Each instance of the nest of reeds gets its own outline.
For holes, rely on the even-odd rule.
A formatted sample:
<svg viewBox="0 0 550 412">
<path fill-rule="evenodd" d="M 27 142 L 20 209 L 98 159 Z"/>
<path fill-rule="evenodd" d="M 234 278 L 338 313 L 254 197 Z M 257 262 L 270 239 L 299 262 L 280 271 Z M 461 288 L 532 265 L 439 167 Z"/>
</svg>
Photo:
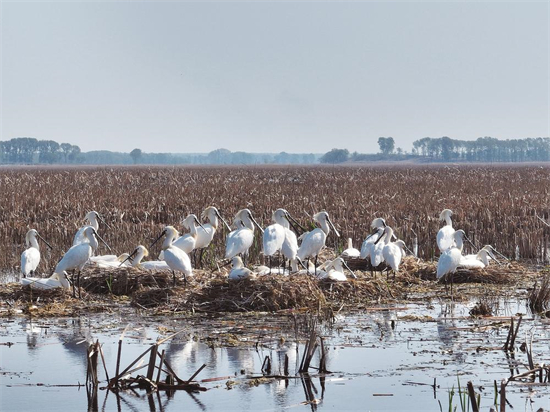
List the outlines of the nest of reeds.
<svg viewBox="0 0 550 412">
<path fill-rule="evenodd" d="M 173 280 L 172 273 L 165 271 L 153 272 L 132 267 L 125 267 L 110 269 L 103 269 L 95 267 L 88 267 L 81 273 L 81 287 L 85 289 L 88 293 L 101 294 L 111 294 L 119 296 L 123 295 L 130 296 L 139 289 L 150 287 L 158 289 L 163 289 L 173 285 Z"/>
</svg>

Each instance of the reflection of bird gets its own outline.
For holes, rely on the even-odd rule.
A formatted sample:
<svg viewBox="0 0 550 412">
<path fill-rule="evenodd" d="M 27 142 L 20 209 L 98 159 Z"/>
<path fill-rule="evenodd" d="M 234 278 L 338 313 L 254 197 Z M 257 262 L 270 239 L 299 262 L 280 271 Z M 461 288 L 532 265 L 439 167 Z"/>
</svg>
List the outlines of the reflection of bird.
<svg viewBox="0 0 550 412">
<path fill-rule="evenodd" d="M 455 245 L 453 236 L 455 232 L 453 228 L 451 219 L 452 211 L 448 209 L 446 209 L 441 212 L 440 216 L 440 220 L 446 222 L 445 226 L 440 229 L 437 234 L 437 244 L 441 252 L 443 252 L 449 249 Z"/>
<path fill-rule="evenodd" d="M 366 259 L 370 257 L 375 244 L 378 239 L 382 236 L 384 229 L 386 225 L 384 218 L 376 218 L 371 222 L 371 227 L 375 231 L 369 235 L 363 242 L 361 247 L 360 256 L 362 259 Z"/>
<path fill-rule="evenodd" d="M 234 225 L 236 229 L 228 234 L 226 242 L 226 249 L 225 258 L 230 259 L 239 254 L 242 254 L 244 258 L 248 255 L 248 251 L 252 244 L 254 239 L 254 224 L 263 232 L 263 230 L 255 220 L 252 215 L 249 209 L 241 209 L 236 215 L 234 221 Z"/>
<path fill-rule="evenodd" d="M 43 239 L 35 229 L 32 229 L 27 232 L 26 237 L 26 245 L 27 249 L 22 253 L 21 258 L 21 272 L 24 277 L 34 273 L 40 261 L 41 257 L 37 237 L 52 249 L 51 245 Z"/>
<path fill-rule="evenodd" d="M 320 252 L 325 246 L 327 236 L 330 232 L 330 227 L 332 227 L 337 237 L 340 237 L 338 232 L 332 223 L 327 212 L 323 211 L 313 215 L 313 220 L 321 226 L 303 235 L 303 239 L 296 256 L 302 261 L 307 258 L 315 258 L 315 268 L 317 265 L 317 259 Z"/>
<path fill-rule="evenodd" d="M 257 275 L 249 269 L 244 266 L 242 259 L 238 256 L 232 257 L 232 268 L 228 276 L 230 280 L 251 279 L 255 279 Z"/>
<path fill-rule="evenodd" d="M 348 247 L 341 254 L 342 257 L 355 258 L 356 258 L 360 257 L 360 253 L 361 254 L 359 250 L 353 247 L 352 238 L 348 238 Z"/>
<path fill-rule="evenodd" d="M 105 222 L 96 211 L 92 211 L 87 213 L 85 220 L 89 220 L 90 224 L 91 225 L 87 225 L 80 228 L 75 235 L 73 241 L 73 246 L 88 241 L 88 238 L 84 234 L 85 229 L 88 227 L 92 227 L 97 232 L 99 228 L 99 224 L 98 219 L 107 226 Z"/>
<path fill-rule="evenodd" d="M 173 240 L 177 238 L 178 234 L 177 230 L 171 226 L 166 226 L 163 231 L 152 244 L 151 247 L 159 241 L 164 236 L 166 236 L 162 246 L 164 253 L 164 260 L 170 268 L 172 270 L 174 283 L 176 282 L 176 271 L 184 273 L 184 280 L 186 281 L 188 276 L 193 276 L 191 264 L 189 257 L 184 251 L 174 246 L 173 245 Z"/>
<path fill-rule="evenodd" d="M 437 268 L 437 278 L 439 279 L 449 273 L 454 274 L 454 273 L 459 265 L 462 257 L 463 239 L 464 234 L 465 234 L 463 230 L 457 230 L 453 236 L 453 240 L 456 246 L 454 246 L 444 252 L 440 257 Z M 451 291 L 452 293 L 453 277 L 451 274 Z"/>
</svg>

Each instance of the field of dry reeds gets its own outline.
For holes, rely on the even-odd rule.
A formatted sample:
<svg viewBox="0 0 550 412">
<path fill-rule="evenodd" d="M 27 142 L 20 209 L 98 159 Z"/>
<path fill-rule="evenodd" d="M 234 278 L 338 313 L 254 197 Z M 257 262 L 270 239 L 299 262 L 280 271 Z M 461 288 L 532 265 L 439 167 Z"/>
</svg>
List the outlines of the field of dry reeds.
<svg viewBox="0 0 550 412">
<path fill-rule="evenodd" d="M 205 207 L 214 204 L 228 221 L 240 208 L 249 207 L 261 225 L 269 225 L 273 209 L 284 207 L 306 227 L 311 227 L 311 217 L 316 211 L 327 210 L 343 237 L 339 240 L 331 233 L 326 245 L 338 249 L 345 248 L 345 239 L 351 237 L 358 248 L 368 232 L 370 223 L 374 217 L 384 217 L 412 250 L 413 239 L 417 236 L 419 257 L 428 260 L 437 257 L 435 236 L 440 226 L 438 216 L 443 208 L 453 209 L 454 228 L 463 228 L 476 245 L 491 244 L 503 254 L 514 258 L 517 246 L 522 259 L 547 260 L 546 250 L 550 229 L 541 219 L 548 221 L 550 202 L 550 168 L 533 166 L 507 168 L 502 166 L 418 167 L 387 167 L 133 167 L 69 168 L 0 168 L 0 271 L 18 270 L 26 231 L 33 227 L 55 247 L 52 252 L 41 246 L 43 258 L 39 272 L 51 273 L 56 263 L 71 244 L 75 231 L 81 226 L 86 211 L 97 210 L 112 228 L 108 229 L 100 224 L 99 232 L 117 254 L 131 251 L 138 244 L 149 245 L 167 223 L 181 230 L 180 220 L 187 214 L 194 213 L 198 216 Z M 215 242 L 205 255 L 206 263 L 212 265 L 223 256 L 226 231 L 216 234 Z M 259 234 L 251 252 L 252 260 L 260 260 L 261 239 Z M 160 250 L 158 244 L 152 252 L 155 257 Z M 100 255 L 108 252 L 100 247 Z"/>
</svg>

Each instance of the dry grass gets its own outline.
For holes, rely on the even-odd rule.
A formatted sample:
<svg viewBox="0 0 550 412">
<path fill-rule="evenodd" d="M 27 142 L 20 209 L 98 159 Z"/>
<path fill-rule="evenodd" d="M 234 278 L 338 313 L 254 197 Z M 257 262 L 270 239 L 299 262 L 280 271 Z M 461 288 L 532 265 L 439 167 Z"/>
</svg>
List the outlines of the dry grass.
<svg viewBox="0 0 550 412">
<path fill-rule="evenodd" d="M 536 280 L 533 287 L 530 291 L 528 297 L 528 305 L 532 312 L 536 313 L 540 313 L 546 311 L 550 308 L 550 274 L 546 273 Z"/>
<path fill-rule="evenodd" d="M 239 208 L 249 207 L 263 226 L 269 224 L 272 211 L 283 206 L 306 226 L 311 226 L 311 215 L 325 208 L 342 234 L 342 240 L 330 234 L 327 244 L 337 250 L 344 248 L 346 238 L 351 237 L 357 247 L 369 231 L 370 221 L 375 217 L 384 217 L 410 247 L 417 233 L 420 257 L 428 261 L 437 256 L 435 236 L 440 226 L 438 215 L 443 208 L 452 208 L 455 227 L 464 229 L 469 237 L 478 245 L 491 244 L 508 256 L 513 256 L 517 245 L 523 258 L 544 259 L 549 230 L 535 215 L 548 219 L 548 185 L 550 169 L 541 167 L 477 167 L 308 167 L 204 167 L 188 167 L 162 168 L 155 167 L 47 168 L 0 169 L 0 185 L 3 195 L 0 200 L 0 270 L 18 269 L 26 231 L 34 227 L 56 248 L 51 252 L 42 247 L 43 259 L 39 271 L 51 273 L 56 263 L 71 244 L 72 238 L 88 210 L 97 210 L 111 226 L 111 231 L 101 225 L 100 232 L 117 254 L 130 251 L 139 243 L 148 245 L 166 223 L 179 227 L 180 218 L 189 213 L 199 214 L 207 205 L 216 205 L 228 220 Z M 205 257 L 211 268 L 223 254 L 225 233 L 218 235 Z M 261 244 L 259 238 L 251 250 L 252 261 L 259 261 Z"/>
</svg>

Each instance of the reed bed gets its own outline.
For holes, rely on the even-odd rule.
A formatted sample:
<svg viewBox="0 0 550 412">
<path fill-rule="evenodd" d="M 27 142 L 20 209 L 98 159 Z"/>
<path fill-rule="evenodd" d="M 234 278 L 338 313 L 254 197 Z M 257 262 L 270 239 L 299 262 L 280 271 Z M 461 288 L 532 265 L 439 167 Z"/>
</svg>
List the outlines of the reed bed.
<svg viewBox="0 0 550 412">
<path fill-rule="evenodd" d="M 312 227 L 312 214 L 326 209 L 343 236 L 337 239 L 332 233 L 326 243 L 337 251 L 343 250 L 347 237 L 352 238 L 357 248 L 370 230 L 369 225 L 374 217 L 384 217 L 411 249 L 416 237 L 419 258 L 430 262 L 439 255 L 434 238 L 440 226 L 438 216 L 443 208 L 452 208 L 454 226 L 465 230 L 468 237 L 479 246 L 490 244 L 509 257 L 515 257 L 517 247 L 521 258 L 546 262 L 550 228 L 541 219 L 548 221 L 550 168 L 530 166 L 514 167 L 490 166 L 414 167 L 169 167 L 5 168 L 0 168 L 0 270 L 18 269 L 26 231 L 35 227 L 54 247 L 53 252 L 41 246 L 43 259 L 38 271 L 51 274 L 56 263 L 68 248 L 87 211 L 97 210 L 112 228 L 107 228 L 100 224 L 100 233 L 117 254 L 130 251 L 138 244 L 149 245 L 167 223 L 182 229 L 179 223 L 184 216 L 190 213 L 200 214 L 205 207 L 214 204 L 228 221 L 240 208 L 249 207 L 261 225 L 269 225 L 273 209 L 284 207 L 306 227 Z M 203 260 L 212 269 L 223 255 L 226 231 L 221 228 Z M 261 261 L 261 241 L 258 233 L 257 239 L 251 250 L 251 261 Z M 158 245 L 152 252 L 152 257 L 159 253 Z M 104 247 L 100 246 L 99 254 L 107 253 Z M 467 244 L 465 253 L 473 249 Z"/>
</svg>

